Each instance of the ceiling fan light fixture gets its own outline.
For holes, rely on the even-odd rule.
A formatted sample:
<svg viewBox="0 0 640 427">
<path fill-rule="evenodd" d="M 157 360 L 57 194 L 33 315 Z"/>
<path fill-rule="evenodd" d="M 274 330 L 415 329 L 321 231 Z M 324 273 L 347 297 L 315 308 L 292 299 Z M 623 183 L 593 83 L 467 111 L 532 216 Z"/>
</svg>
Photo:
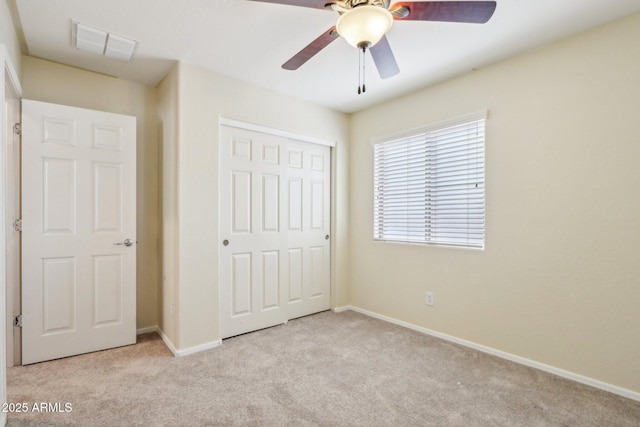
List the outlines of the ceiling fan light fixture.
<svg viewBox="0 0 640 427">
<path fill-rule="evenodd" d="M 360 49 L 370 47 L 378 43 L 383 36 L 389 31 L 393 23 L 393 17 L 387 9 L 379 6 L 364 5 L 355 7 L 346 12 L 340 16 L 337 22 L 336 27 L 337 32 L 352 46 Z"/>
</svg>

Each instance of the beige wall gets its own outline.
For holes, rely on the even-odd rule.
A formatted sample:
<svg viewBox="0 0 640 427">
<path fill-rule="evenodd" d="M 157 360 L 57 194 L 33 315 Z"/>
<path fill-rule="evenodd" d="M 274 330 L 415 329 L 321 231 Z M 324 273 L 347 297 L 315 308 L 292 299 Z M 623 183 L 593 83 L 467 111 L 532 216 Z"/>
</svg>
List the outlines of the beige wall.
<svg viewBox="0 0 640 427">
<path fill-rule="evenodd" d="M 177 191 L 178 175 L 178 68 L 176 65 L 158 86 L 158 105 L 160 153 L 159 171 L 162 190 L 160 198 L 162 231 L 161 243 L 162 251 L 162 294 L 160 311 L 161 315 L 159 326 L 172 343 L 177 343 L 177 324 L 179 319 L 176 312 L 178 297 L 178 262 L 179 246 L 178 223 L 178 196 Z"/>
<path fill-rule="evenodd" d="M 640 59 L 637 42 L 640 38 L 640 14 L 354 115 L 352 120 L 351 185 L 350 223 L 351 251 L 350 297 L 353 305 L 634 391 L 640 392 L 640 338 L 640 265 L 637 246 L 640 239 L 640 173 L 637 165 L 640 156 Z M 374 242 L 372 238 L 372 157 L 371 138 L 447 119 L 488 108 L 486 146 L 486 247 L 485 251 Z M 435 307 L 425 306 L 425 291 L 435 292 Z"/>
<path fill-rule="evenodd" d="M 218 120 L 220 116 L 325 139 L 337 141 L 334 161 L 337 186 L 335 190 L 335 198 L 342 203 L 346 198 L 348 180 L 346 176 L 347 156 L 348 116 L 331 110 L 239 82 L 187 64 L 178 64 L 178 177 L 177 182 L 179 251 L 177 255 L 178 277 L 176 308 L 179 320 L 176 347 L 183 349 L 212 342 L 220 338 L 218 315 L 218 179 L 217 175 L 218 155 Z M 333 292 L 335 305 L 344 305 L 347 301 L 346 286 L 347 266 L 342 262 L 346 259 L 346 232 L 333 240 L 336 263 Z M 346 210 L 339 209 L 334 219 L 335 227 L 343 233 L 347 223 Z"/>
<path fill-rule="evenodd" d="M 158 325 L 159 284 L 160 266 L 159 234 L 158 159 L 156 97 L 156 89 L 130 82 L 23 55 L 21 81 L 24 91 L 23 98 L 135 116 L 137 120 L 137 269 L 137 328 L 151 327 Z"/>
</svg>

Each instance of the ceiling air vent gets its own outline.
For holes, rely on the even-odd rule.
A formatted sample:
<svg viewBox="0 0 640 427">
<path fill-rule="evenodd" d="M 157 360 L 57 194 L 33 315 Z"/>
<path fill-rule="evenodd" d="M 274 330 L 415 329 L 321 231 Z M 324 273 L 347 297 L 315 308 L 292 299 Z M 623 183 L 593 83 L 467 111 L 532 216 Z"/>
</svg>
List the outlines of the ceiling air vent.
<svg viewBox="0 0 640 427">
<path fill-rule="evenodd" d="M 128 62 L 130 61 L 134 50 L 136 46 L 136 41 L 132 40 L 119 36 L 109 34 L 105 50 L 105 56 L 123 61 Z"/>
<path fill-rule="evenodd" d="M 114 59 L 126 62 L 130 61 L 133 55 L 137 42 L 124 37 L 109 33 L 103 30 L 92 27 L 73 21 L 72 24 L 72 37 L 74 45 L 78 49 L 101 55 Z"/>
</svg>

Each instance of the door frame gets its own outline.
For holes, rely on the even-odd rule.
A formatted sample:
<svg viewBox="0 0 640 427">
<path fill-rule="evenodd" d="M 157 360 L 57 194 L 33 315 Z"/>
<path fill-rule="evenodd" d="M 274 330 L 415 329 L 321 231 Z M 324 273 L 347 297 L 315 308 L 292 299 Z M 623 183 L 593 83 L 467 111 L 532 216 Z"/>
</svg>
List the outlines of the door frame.
<svg viewBox="0 0 640 427">
<path fill-rule="evenodd" d="M 278 136 L 315 144 L 326 146 L 330 148 L 330 206 L 330 255 L 329 266 L 330 270 L 329 274 L 330 280 L 330 308 L 335 309 L 336 282 L 335 279 L 335 265 L 336 243 L 337 239 L 334 238 L 336 229 L 336 205 L 335 201 L 336 189 L 335 169 L 336 161 L 336 141 L 310 136 L 289 131 L 234 119 L 222 116 L 218 116 L 218 162 L 221 161 L 220 151 L 221 147 L 221 141 L 220 134 L 221 126 L 226 126 Z M 221 321 L 222 311 L 219 306 L 222 304 L 221 279 L 220 268 L 218 268 L 218 284 L 217 288 L 218 294 L 218 327 L 217 336 L 221 337 Z M 222 234 L 220 218 L 218 215 L 217 232 L 219 238 Z M 217 251 L 217 265 L 220 266 L 222 261 L 221 251 Z M 217 173 L 217 181 L 219 186 L 221 182 L 219 162 L 218 164 Z M 218 198 L 217 202 L 218 206 L 222 206 L 219 188 L 217 190 Z M 220 246 L 220 240 L 215 244 Z"/>
<path fill-rule="evenodd" d="M 12 209 L 6 205 L 8 185 L 7 178 L 5 173 L 7 165 L 6 150 L 7 144 L 12 143 L 8 137 L 12 131 L 4 128 L 9 112 L 7 108 L 7 100 L 16 99 L 18 106 L 22 96 L 22 88 L 17 74 L 6 47 L 4 44 L 0 44 L 0 60 L 3 65 L 3 71 L 0 77 L 0 168 L 0 202 L 2 206 L 0 210 L 0 271 L 6 272 L 7 255 L 6 250 L 7 238 L 6 229 Z M 15 359 L 16 350 L 20 350 L 20 340 L 19 329 L 17 336 L 14 332 L 13 319 L 19 313 L 15 313 L 15 297 L 20 295 L 20 283 L 6 283 L 6 276 L 4 272 L 0 277 L 0 340 L 6 343 L 6 352 L 0 352 L 0 365 L 3 373 L 7 366 L 13 366 L 21 361 Z M 15 110 L 15 102 L 12 114 L 20 123 L 20 112 Z M 18 246 L 18 253 L 14 254 L 15 259 L 20 260 L 21 254 Z M 14 191 L 20 192 L 19 180 L 13 182 L 18 184 Z"/>
<path fill-rule="evenodd" d="M 7 163 L 6 152 L 8 141 L 9 130 L 5 128 L 8 116 L 7 105 L 7 99 L 14 99 L 20 100 L 22 96 L 22 88 L 15 69 L 5 45 L 0 43 L 0 64 L 2 64 L 2 71 L 0 75 L 0 273 L 0 321 L 0 341 L 5 343 L 5 350 L 0 352 L 0 402 L 6 402 L 7 392 L 6 379 L 7 361 L 13 367 L 14 342 L 13 313 L 13 296 L 17 287 L 19 289 L 20 284 L 16 283 L 11 286 L 7 286 L 5 273 L 7 264 L 6 239 L 7 218 L 9 211 L 5 204 L 8 185 L 5 172 Z M 0 413 L 0 425 L 6 425 L 6 413 Z M 20 259 L 20 250 L 16 255 Z M 19 192 L 20 188 L 14 189 Z"/>
</svg>

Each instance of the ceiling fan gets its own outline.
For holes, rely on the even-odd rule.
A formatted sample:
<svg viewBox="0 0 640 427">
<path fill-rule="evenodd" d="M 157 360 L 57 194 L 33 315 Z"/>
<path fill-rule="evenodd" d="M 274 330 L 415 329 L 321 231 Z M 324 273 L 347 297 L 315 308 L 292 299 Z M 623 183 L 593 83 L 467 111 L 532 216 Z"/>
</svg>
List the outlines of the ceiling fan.
<svg viewBox="0 0 640 427">
<path fill-rule="evenodd" d="M 326 31 L 281 66 L 287 70 L 296 70 L 341 35 L 350 44 L 363 52 L 369 50 L 381 78 L 386 79 L 399 73 L 399 68 L 386 36 L 394 20 L 432 21 L 470 23 L 486 23 L 494 13 L 496 6 L 496 1 L 402 1 L 390 4 L 391 0 L 250 0 L 255 1 L 335 11 L 340 15 L 335 26 Z"/>
</svg>

